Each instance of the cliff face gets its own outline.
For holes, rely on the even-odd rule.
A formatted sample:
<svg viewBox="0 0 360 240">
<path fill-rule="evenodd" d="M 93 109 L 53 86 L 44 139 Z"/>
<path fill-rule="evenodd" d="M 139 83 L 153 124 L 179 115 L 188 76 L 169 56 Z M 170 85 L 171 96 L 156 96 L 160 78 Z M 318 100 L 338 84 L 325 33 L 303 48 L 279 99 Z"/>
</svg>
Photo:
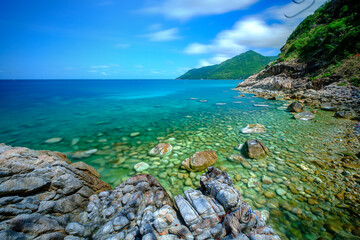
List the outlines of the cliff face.
<svg viewBox="0 0 360 240">
<path fill-rule="evenodd" d="M 71 163 L 63 153 L 46 151 L 36 151 L 25 148 L 11 147 L 0 143 L 0 239 L 4 240 L 25 239 L 35 239 L 39 240 L 54 239 L 76 240 L 93 239 L 125 239 L 129 240 L 142 239 L 235 239 L 250 240 L 257 239 L 276 240 L 280 239 L 266 223 L 269 215 L 267 211 L 253 211 L 248 204 L 242 200 L 241 194 L 235 189 L 228 174 L 212 167 L 201 178 L 201 188 L 197 190 L 191 189 L 184 192 L 185 198 L 179 195 L 172 199 L 156 179 L 149 175 L 135 175 L 112 190 L 108 184 L 100 180 L 96 170 L 82 162 Z"/>
</svg>

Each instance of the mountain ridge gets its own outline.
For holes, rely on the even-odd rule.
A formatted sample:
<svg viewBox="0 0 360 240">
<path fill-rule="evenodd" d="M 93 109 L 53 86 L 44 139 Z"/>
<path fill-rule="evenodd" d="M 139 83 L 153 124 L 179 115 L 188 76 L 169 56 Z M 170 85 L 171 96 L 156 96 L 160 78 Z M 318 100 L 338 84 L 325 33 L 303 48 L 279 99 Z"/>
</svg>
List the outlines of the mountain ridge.
<svg viewBox="0 0 360 240">
<path fill-rule="evenodd" d="M 252 50 L 248 50 L 250 51 L 245 52 L 223 62 L 219 64 L 197 68 L 192 69 L 188 71 L 184 74 L 176 79 L 244 79 L 257 72 L 262 69 L 271 62 L 276 60 L 278 58 L 275 56 L 264 56 Z"/>
</svg>

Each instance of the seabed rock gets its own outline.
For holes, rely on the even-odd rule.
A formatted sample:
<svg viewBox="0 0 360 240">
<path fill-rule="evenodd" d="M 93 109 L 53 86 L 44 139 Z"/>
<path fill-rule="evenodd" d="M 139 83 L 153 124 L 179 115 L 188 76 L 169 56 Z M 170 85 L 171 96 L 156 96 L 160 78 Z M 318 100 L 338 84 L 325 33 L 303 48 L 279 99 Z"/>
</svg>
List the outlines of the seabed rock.
<svg viewBox="0 0 360 240">
<path fill-rule="evenodd" d="M 314 119 L 315 117 L 315 116 L 312 112 L 308 111 L 305 111 L 294 115 L 294 118 L 297 120 L 301 120 L 305 121 Z"/>
<path fill-rule="evenodd" d="M 209 151 L 198 152 L 183 161 L 181 167 L 188 170 L 189 171 L 201 171 L 212 165 L 217 161 L 217 157 L 216 152 L 212 150 L 207 150 Z"/>
<path fill-rule="evenodd" d="M 264 156 L 269 153 L 269 149 L 261 142 L 258 140 L 254 140 L 250 139 L 246 141 L 243 147 L 243 152 L 250 158 L 259 158 Z"/>
<path fill-rule="evenodd" d="M 157 145 L 149 151 L 149 155 L 152 156 L 162 156 L 170 154 L 172 150 L 173 149 L 171 145 L 166 143 L 160 143 Z"/>
<path fill-rule="evenodd" d="M 260 124 L 248 124 L 248 125 L 240 131 L 243 133 L 262 133 L 266 132 L 266 130 L 265 126 L 264 126 Z"/>
</svg>

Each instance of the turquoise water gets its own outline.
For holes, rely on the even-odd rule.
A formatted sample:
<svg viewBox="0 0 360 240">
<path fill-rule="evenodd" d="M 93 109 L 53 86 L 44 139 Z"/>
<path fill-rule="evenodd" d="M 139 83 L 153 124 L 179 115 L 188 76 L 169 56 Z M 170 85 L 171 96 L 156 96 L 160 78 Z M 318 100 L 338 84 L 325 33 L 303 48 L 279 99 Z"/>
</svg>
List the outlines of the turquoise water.
<svg viewBox="0 0 360 240">
<path fill-rule="evenodd" d="M 345 188 L 346 179 L 338 178 L 335 169 L 325 167 L 328 162 L 339 160 L 339 153 L 347 150 L 347 145 L 343 143 L 346 129 L 352 124 L 350 120 L 333 119 L 333 113 L 320 111 L 316 115 L 316 121 L 296 121 L 285 109 L 289 103 L 285 101 L 271 101 L 257 98 L 250 94 L 243 96 L 237 91 L 232 90 L 239 81 L 171 80 L 132 80 L 106 81 L 54 80 L 52 81 L 0 81 L 0 141 L 13 146 L 23 146 L 35 149 L 55 150 L 67 153 L 97 149 L 94 154 L 81 160 L 95 167 L 100 172 L 102 178 L 114 187 L 127 178 L 135 174 L 134 165 L 140 162 L 148 163 L 151 167 L 144 173 L 149 173 L 157 178 L 171 195 L 180 194 L 189 187 L 195 188 L 199 186 L 199 179 L 202 172 L 190 173 L 180 168 L 181 162 L 195 152 L 212 149 L 218 153 L 218 160 L 215 166 L 227 171 L 234 180 L 236 187 L 242 192 L 244 199 L 257 209 L 265 209 L 270 212 L 272 225 L 284 239 L 316 239 L 320 237 L 327 239 L 344 239 L 353 236 L 354 230 L 360 226 L 359 219 L 354 216 L 350 198 L 340 199 L 335 196 Z M 244 163 L 234 163 L 226 159 L 233 154 L 242 154 L 234 147 L 250 138 L 260 139 L 272 152 L 268 157 L 257 160 L 245 159 Z M 173 154 L 161 158 L 148 156 L 147 152 L 159 142 L 169 142 L 174 148 Z M 266 126 L 267 133 L 253 135 L 241 134 L 240 130 L 248 124 L 258 123 Z M 59 143 L 44 143 L 49 138 L 62 138 Z M 265 184 L 262 180 L 264 176 L 270 177 L 273 183 Z M 130 137 L 131 133 L 139 133 L 134 137 Z M 313 163 L 319 161 L 325 165 Z"/>
</svg>

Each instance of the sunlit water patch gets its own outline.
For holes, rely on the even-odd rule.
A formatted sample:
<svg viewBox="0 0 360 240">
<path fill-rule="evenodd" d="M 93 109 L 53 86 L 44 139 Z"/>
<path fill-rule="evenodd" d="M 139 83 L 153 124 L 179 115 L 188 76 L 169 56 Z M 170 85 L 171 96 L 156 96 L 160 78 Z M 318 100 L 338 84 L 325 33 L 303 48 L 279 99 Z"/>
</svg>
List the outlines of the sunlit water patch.
<svg viewBox="0 0 360 240">
<path fill-rule="evenodd" d="M 114 187 L 135 173 L 134 166 L 140 162 L 148 163 L 150 168 L 142 172 L 154 175 L 168 191 L 171 195 L 182 194 L 185 189 L 199 187 L 199 180 L 202 172 L 189 172 L 180 168 L 182 161 L 196 152 L 211 149 L 217 152 L 218 160 L 215 166 L 228 172 L 246 201 L 256 209 L 265 209 L 270 212 L 272 225 L 284 239 L 316 239 L 320 237 L 331 239 L 335 237 L 346 239 L 352 237 L 351 232 L 359 228 L 359 219 L 354 217 L 351 196 L 344 190 L 348 183 L 333 169 L 327 167 L 327 163 L 339 159 L 339 153 L 348 150 L 342 138 L 351 121 L 333 118 L 330 112 L 318 111 L 315 121 L 295 121 L 289 112 L 285 112 L 287 101 L 270 101 L 254 97 L 247 93 L 243 98 L 239 92 L 231 90 L 239 81 L 227 81 L 124 80 L 116 81 L 0 81 L 0 109 L 2 113 L 0 120 L 0 141 L 15 146 L 23 146 L 36 149 L 46 149 L 72 153 L 81 159 L 71 158 L 72 161 L 84 161 L 97 169 L 104 180 Z M 243 143 L 248 139 L 259 139 L 270 149 L 271 154 L 265 158 L 256 160 L 246 159 L 240 163 L 231 162 L 227 158 L 233 154 L 242 155 L 236 147 L 239 143 Z M 170 143 L 175 150 L 167 157 L 152 157 L 148 155 L 149 150 L 160 142 Z M 241 129 L 254 122 L 266 126 L 266 133 L 258 134 L 242 134 Z M 44 141 L 55 137 L 49 144 Z"/>
</svg>

